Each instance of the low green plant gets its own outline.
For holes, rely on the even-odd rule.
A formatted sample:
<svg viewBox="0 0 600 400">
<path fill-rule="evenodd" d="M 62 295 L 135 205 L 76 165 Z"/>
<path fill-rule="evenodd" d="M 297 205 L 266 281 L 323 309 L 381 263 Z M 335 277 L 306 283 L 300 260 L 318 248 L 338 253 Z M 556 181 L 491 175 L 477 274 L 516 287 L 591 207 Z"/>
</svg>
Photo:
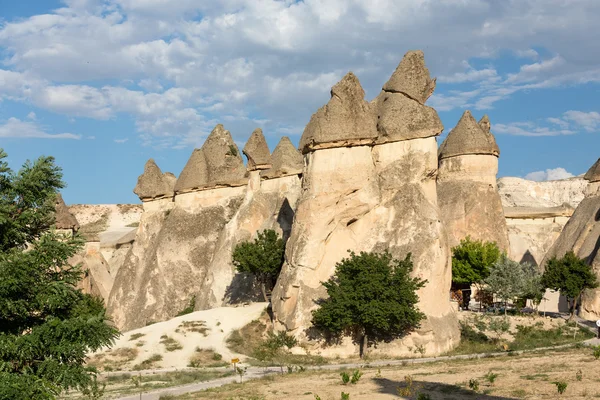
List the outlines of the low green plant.
<svg viewBox="0 0 600 400">
<path fill-rule="evenodd" d="M 554 381 L 556 382 L 552 382 L 557 388 L 557 390 L 559 394 L 563 394 L 566 390 L 568 385 L 566 382 L 562 381 Z"/>
<path fill-rule="evenodd" d="M 362 372 L 359 370 L 355 370 L 351 378 L 351 384 L 357 384 L 360 379 L 362 375 Z"/>
<path fill-rule="evenodd" d="M 341 400 L 350 400 L 350 394 L 348 393 L 341 392 Z"/>
<path fill-rule="evenodd" d="M 130 336 L 129 341 L 132 341 L 140 338 L 141 337 L 145 336 L 145 334 L 143 333 L 135 333 Z"/>
<path fill-rule="evenodd" d="M 347 372 L 343 371 L 345 372 L 340 373 L 341 378 L 344 385 L 348 384 L 350 380 L 350 376 Z"/>
<path fill-rule="evenodd" d="M 189 314 L 193 312 L 194 312 L 195 304 L 196 301 L 195 296 L 192 296 L 188 303 L 188 305 L 182 310 L 178 313 L 177 312 L 176 316 L 181 316 Z"/>
<path fill-rule="evenodd" d="M 498 317 L 496 318 L 491 318 L 491 319 L 488 326 L 489 330 L 495 333 L 498 339 L 504 333 L 508 332 L 510 328 L 510 323 L 507 317 Z"/>
<path fill-rule="evenodd" d="M 418 393 L 417 398 L 417 400 L 431 400 L 431 396 L 429 394 L 423 393 Z"/>
<path fill-rule="evenodd" d="M 487 381 L 493 386 L 495 381 L 498 376 L 498 374 L 491 371 L 487 371 L 489 372 L 484 376 Z"/>
<path fill-rule="evenodd" d="M 468 384 L 470 389 L 474 391 L 478 391 L 479 389 L 479 381 L 475 379 L 470 379 Z"/>
<path fill-rule="evenodd" d="M 240 377 L 240 383 L 243 383 L 243 377 L 247 372 L 247 367 L 242 368 L 240 367 L 236 367 L 236 372 Z"/>
<path fill-rule="evenodd" d="M 596 360 L 599 360 L 600 358 L 600 346 L 596 346 L 593 350 L 593 355 Z"/>
<path fill-rule="evenodd" d="M 222 355 L 218 353 L 214 353 L 212 357 L 213 360 L 216 361 L 221 361 L 223 357 Z"/>
<path fill-rule="evenodd" d="M 421 389 L 420 385 L 415 384 L 412 375 L 408 375 L 404 377 L 404 381 L 402 385 L 397 388 L 398 394 L 402 397 L 407 397 L 411 398 Z"/>
<path fill-rule="evenodd" d="M 579 369 L 576 373 L 576 380 L 578 381 L 582 381 L 583 374 L 581 369 Z"/>
<path fill-rule="evenodd" d="M 164 345 L 166 350 L 166 351 L 171 352 L 173 351 L 180 350 L 183 348 L 181 344 L 176 340 L 166 335 L 162 335 L 161 338 L 160 343 Z"/>
<path fill-rule="evenodd" d="M 315 400 L 322 400 L 320 396 L 316 394 L 314 394 Z"/>
</svg>

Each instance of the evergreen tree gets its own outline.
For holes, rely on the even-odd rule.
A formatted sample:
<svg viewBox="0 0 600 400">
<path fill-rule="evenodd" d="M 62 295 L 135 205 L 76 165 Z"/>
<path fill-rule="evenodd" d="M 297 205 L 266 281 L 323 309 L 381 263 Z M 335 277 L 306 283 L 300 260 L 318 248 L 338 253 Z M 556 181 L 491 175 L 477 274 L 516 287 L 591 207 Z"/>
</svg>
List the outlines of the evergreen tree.
<svg viewBox="0 0 600 400">
<path fill-rule="evenodd" d="M 387 342 L 404 336 L 420 326 L 420 321 L 426 316 L 417 309 L 418 297 L 416 291 L 425 285 L 426 281 L 410 276 L 414 266 L 409 253 L 404 260 L 396 260 L 387 252 L 382 254 L 361 252 L 358 256 L 351 251 L 350 256 L 337 263 L 335 274 L 327 281 L 322 283 L 329 297 L 319 302 L 320 307 L 313 312 L 313 324 L 319 330 L 323 331 L 330 340 L 338 340 L 345 335 L 350 336 L 360 345 L 360 357 L 364 355 L 366 348 L 382 341 Z"/>
<path fill-rule="evenodd" d="M 553 257 L 547 261 L 544 272 L 542 276 L 542 283 L 545 288 L 561 291 L 560 293 L 573 301 L 570 319 L 572 319 L 576 310 L 578 302 L 584 290 L 598 287 L 598 281 L 596 276 L 589 265 L 582 259 L 578 258 L 572 251 L 568 251 L 562 258 Z"/>
<path fill-rule="evenodd" d="M 233 262 L 238 272 L 253 274 L 260 285 L 265 302 L 268 301 L 266 290 L 272 290 L 283 265 L 285 244 L 282 238 L 280 238 L 274 230 L 265 230 L 259 233 L 253 242 L 244 242 L 237 245 L 233 252 Z"/>
<path fill-rule="evenodd" d="M 94 384 L 95 370 L 84 365 L 86 353 L 112 343 L 118 332 L 106 323 L 105 310 L 102 301 L 81 292 L 76 287 L 83 274 L 80 266 L 70 266 L 68 260 L 82 247 L 82 240 L 76 236 L 59 235 L 52 227 L 54 220 L 54 207 L 57 190 L 63 187 L 61 169 L 55 165 L 53 157 L 42 157 L 32 163 L 27 161 L 18 173 L 14 173 L 5 161 L 6 153 L 0 148 L 0 399 L 51 399 L 67 389 L 85 390 Z"/>
</svg>

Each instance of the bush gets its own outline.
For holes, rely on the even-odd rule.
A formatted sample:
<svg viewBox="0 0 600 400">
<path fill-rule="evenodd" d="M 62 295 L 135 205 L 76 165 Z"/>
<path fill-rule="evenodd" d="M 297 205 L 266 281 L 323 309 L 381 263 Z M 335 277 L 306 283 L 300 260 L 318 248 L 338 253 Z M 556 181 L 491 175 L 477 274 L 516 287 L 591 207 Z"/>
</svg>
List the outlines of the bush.
<svg viewBox="0 0 600 400">
<path fill-rule="evenodd" d="M 558 381 L 554 382 L 551 382 L 556 385 L 558 393 L 561 394 L 563 394 L 566 390 L 568 385 L 566 382 L 562 381 Z"/>
<path fill-rule="evenodd" d="M 340 373 L 341 378 L 344 385 L 348 384 L 350 381 L 350 376 L 347 372 L 344 372 Z"/>
<path fill-rule="evenodd" d="M 593 355 L 596 360 L 600 359 L 600 346 L 596 346 L 593 350 Z"/>
<path fill-rule="evenodd" d="M 358 383 L 362 375 L 362 372 L 359 370 L 355 370 L 351 378 L 351 383 L 354 384 Z"/>
<path fill-rule="evenodd" d="M 468 384 L 470 389 L 474 391 L 478 391 L 479 389 L 479 384 L 478 380 L 474 379 L 470 379 Z"/>
</svg>

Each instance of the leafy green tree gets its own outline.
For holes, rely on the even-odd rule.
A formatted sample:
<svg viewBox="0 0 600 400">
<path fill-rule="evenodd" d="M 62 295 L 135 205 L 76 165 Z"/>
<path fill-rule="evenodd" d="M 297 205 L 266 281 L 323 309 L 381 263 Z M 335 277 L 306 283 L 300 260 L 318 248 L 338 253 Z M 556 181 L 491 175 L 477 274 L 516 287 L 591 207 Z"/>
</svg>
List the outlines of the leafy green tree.
<svg viewBox="0 0 600 400">
<path fill-rule="evenodd" d="M 360 346 L 360 357 L 364 356 L 366 348 L 382 341 L 387 342 L 404 336 L 420 326 L 420 321 L 426 316 L 417 309 L 419 299 L 416 291 L 424 286 L 427 281 L 410 277 L 413 267 L 410 252 L 403 261 L 395 259 L 388 253 L 364 253 L 356 254 L 350 251 L 350 257 L 337 262 L 335 274 L 327 281 L 322 283 L 327 290 L 328 298 L 319 301 L 320 307 L 313 312 L 313 326 L 324 333 L 329 340 L 339 340 L 344 335 L 352 337 Z"/>
<path fill-rule="evenodd" d="M 265 302 L 268 301 L 266 292 L 274 287 L 275 283 L 283 265 L 285 244 L 282 238 L 273 230 L 265 230 L 259 233 L 253 242 L 244 242 L 237 245 L 234 250 L 232 256 L 234 264 L 238 272 L 253 274 L 260 285 Z"/>
<path fill-rule="evenodd" d="M 469 236 L 461 240 L 460 244 L 452 249 L 452 282 L 460 284 L 476 285 L 478 291 L 482 291 L 482 285 L 484 281 L 489 275 L 489 268 L 500 258 L 501 252 L 495 242 L 485 242 L 473 240 Z"/>
<path fill-rule="evenodd" d="M 500 300 L 504 301 L 505 305 L 504 310 L 506 315 L 506 306 L 508 302 L 517 298 L 523 291 L 524 274 L 521 265 L 517 262 L 510 259 L 504 254 L 489 268 L 489 275 L 484 281 L 488 289 L 497 296 Z"/>
<path fill-rule="evenodd" d="M 542 274 L 537 266 L 528 262 L 523 262 L 521 266 L 523 273 L 523 280 L 519 297 L 523 299 L 531 299 L 536 309 L 544 298 L 545 289 L 542 283 Z"/>
<path fill-rule="evenodd" d="M 59 235 L 53 228 L 56 191 L 64 186 L 60 168 L 55 165 L 53 157 L 42 157 L 32 163 L 28 161 L 17 174 L 11 170 L 5 160 L 7 154 L 0 148 L 0 399 L 52 399 L 65 390 L 74 389 L 85 391 L 94 386 L 95 369 L 84 366 L 86 353 L 112 343 L 118 332 L 106 323 L 105 310 L 102 301 L 81 292 L 75 287 L 84 274 L 79 266 L 71 266 L 68 261 L 82 245 L 82 240 L 76 236 Z"/>
<path fill-rule="evenodd" d="M 547 261 L 544 272 L 542 276 L 542 283 L 545 288 L 561 291 L 560 293 L 573 301 L 570 319 L 571 320 L 574 316 L 578 302 L 584 290 L 598 288 L 598 281 L 596 276 L 589 265 L 582 259 L 578 258 L 572 251 L 568 251 L 562 258 L 553 257 Z"/>
</svg>

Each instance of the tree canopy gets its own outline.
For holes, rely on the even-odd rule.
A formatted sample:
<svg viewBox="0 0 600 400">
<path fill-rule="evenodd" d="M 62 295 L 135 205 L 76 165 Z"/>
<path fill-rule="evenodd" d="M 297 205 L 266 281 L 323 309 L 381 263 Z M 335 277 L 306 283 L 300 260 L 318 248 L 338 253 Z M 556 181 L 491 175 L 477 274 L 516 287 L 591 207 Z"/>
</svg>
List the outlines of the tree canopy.
<svg viewBox="0 0 600 400">
<path fill-rule="evenodd" d="M 106 323 L 105 309 L 102 301 L 78 290 L 76 286 L 83 276 L 82 267 L 69 265 L 69 260 L 82 246 L 82 240 L 76 236 L 59 235 L 52 227 L 54 220 L 54 207 L 57 190 L 64 187 L 60 168 L 55 165 L 53 157 L 41 157 L 34 162 L 28 162 L 15 174 L 5 161 L 6 153 L 0 148 L 0 399 L 52 399 L 63 391 L 69 389 L 85 390 L 95 382 L 95 370 L 84 365 L 86 353 L 112 343 L 118 332 Z"/>
<path fill-rule="evenodd" d="M 282 238 L 273 230 L 266 230 L 259 232 L 253 242 L 243 242 L 237 245 L 234 250 L 232 256 L 233 262 L 238 272 L 253 274 L 261 286 L 262 293 L 265 301 L 268 301 L 266 291 L 272 289 L 281 270 L 283 264 L 285 244 Z"/>
<path fill-rule="evenodd" d="M 546 263 L 544 272 L 542 276 L 542 283 L 545 288 L 560 291 L 561 294 L 573 300 L 571 318 L 574 316 L 579 298 L 584 290 L 598 287 L 598 281 L 596 276 L 589 265 L 582 259 L 578 257 L 572 251 L 568 251 L 562 258 L 552 257 Z"/>
<path fill-rule="evenodd" d="M 461 240 L 460 244 L 452 249 L 452 281 L 461 284 L 471 284 L 483 282 L 489 275 L 489 268 L 500 258 L 501 252 L 495 242 L 485 242 L 473 240 L 469 237 L 464 238 L 466 239 Z"/>
<path fill-rule="evenodd" d="M 337 263 L 335 273 L 328 281 L 322 283 L 327 290 L 328 298 L 319 301 L 320 307 L 313 312 L 313 326 L 326 334 L 327 339 L 339 340 L 343 336 L 351 336 L 360 346 L 360 354 L 362 358 L 367 347 L 374 345 L 381 341 L 387 342 L 404 336 L 420 326 L 421 320 L 426 316 L 417 309 L 419 298 L 416 291 L 425 285 L 426 281 L 410 276 L 414 266 L 409 253 L 404 260 L 396 260 L 388 253 L 372 253 L 362 252 L 358 255 L 351 251 L 350 256 Z"/>
</svg>

